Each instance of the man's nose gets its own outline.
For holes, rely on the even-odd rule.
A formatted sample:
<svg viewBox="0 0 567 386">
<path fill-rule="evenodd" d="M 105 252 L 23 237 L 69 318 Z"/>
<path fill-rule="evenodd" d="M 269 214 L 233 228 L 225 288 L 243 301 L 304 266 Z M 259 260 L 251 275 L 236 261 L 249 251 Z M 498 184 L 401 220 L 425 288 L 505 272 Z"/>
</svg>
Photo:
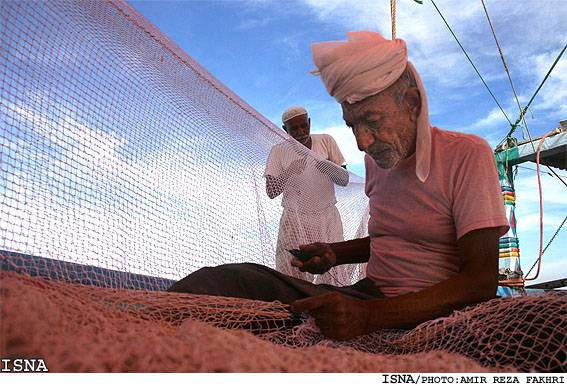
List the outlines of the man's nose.
<svg viewBox="0 0 567 386">
<path fill-rule="evenodd" d="M 359 128 L 355 128 L 353 131 L 354 134 L 357 142 L 357 145 L 360 151 L 365 152 L 371 144 L 372 145 L 375 141 L 375 140 L 373 136 L 366 130 Z"/>
</svg>

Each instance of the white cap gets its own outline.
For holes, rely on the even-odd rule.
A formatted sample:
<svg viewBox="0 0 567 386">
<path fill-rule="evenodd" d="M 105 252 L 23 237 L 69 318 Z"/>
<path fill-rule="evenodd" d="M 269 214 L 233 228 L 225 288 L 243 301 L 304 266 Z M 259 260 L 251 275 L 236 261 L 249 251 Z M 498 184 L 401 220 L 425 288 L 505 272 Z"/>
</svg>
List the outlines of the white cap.
<svg viewBox="0 0 567 386">
<path fill-rule="evenodd" d="M 284 123 L 289 120 L 295 117 L 302 115 L 308 114 L 307 110 L 304 108 L 300 106 L 292 106 L 285 110 L 283 114 L 282 115 L 282 122 Z"/>
</svg>

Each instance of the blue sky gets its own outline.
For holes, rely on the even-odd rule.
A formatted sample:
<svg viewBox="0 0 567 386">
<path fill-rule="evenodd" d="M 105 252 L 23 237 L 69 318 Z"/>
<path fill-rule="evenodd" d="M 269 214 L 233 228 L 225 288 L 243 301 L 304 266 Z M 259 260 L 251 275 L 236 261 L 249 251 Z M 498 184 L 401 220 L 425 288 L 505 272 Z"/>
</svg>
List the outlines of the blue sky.
<svg viewBox="0 0 567 386">
<path fill-rule="evenodd" d="M 250 220 L 246 203 L 261 202 L 268 224 L 260 226 L 275 231 L 281 208 L 278 201 L 242 190 L 241 178 L 263 184 L 264 157 L 283 132 L 261 131 L 244 119 L 233 128 L 225 105 L 219 117 L 224 129 L 209 133 L 199 128 L 209 119 L 208 106 L 202 104 L 191 120 L 177 108 L 173 94 L 155 85 L 164 81 L 153 60 L 153 45 L 132 45 L 128 33 L 118 33 L 119 23 L 106 23 L 90 30 L 82 28 L 83 23 L 92 21 L 76 2 L 76 14 L 54 11 L 47 3 L 7 3 L 7 49 L 2 61 L 7 84 L 2 95 L 0 127 L 4 146 L 2 156 L 2 211 L 9 214 L 10 226 L 2 229 L 3 248 L 74 261 L 104 256 L 109 267 L 150 274 L 179 275 L 188 267 L 175 254 L 180 248 L 213 261 L 195 260 L 193 269 L 232 256 L 258 255 L 251 249 L 250 240 L 258 241 L 258 224 Z M 301 104 L 310 110 L 313 132 L 328 132 L 337 139 L 352 172 L 364 177 L 363 156 L 343 121 L 339 105 L 326 93 L 320 79 L 309 74 L 313 66 L 309 45 L 316 41 L 343 40 L 348 30 L 372 29 L 390 37 L 390 1 L 134 1 L 130 3 L 206 69 L 279 128 L 281 112 L 290 105 Z M 422 75 L 427 90 L 432 123 L 440 128 L 478 134 L 494 147 L 507 133 L 510 125 L 471 66 L 429 0 L 422 6 L 411 0 L 398 0 L 397 34 L 408 42 L 410 58 Z M 529 100 L 567 41 L 567 2 L 563 0 L 508 2 L 485 1 L 522 106 Z M 462 2 L 438 0 L 437 4 L 511 121 L 515 121 L 519 111 L 480 1 Z M 534 164 L 523 164 L 516 177 L 518 231 L 524 272 L 534 263 L 539 247 L 539 196 Z M 540 136 L 558 126 L 558 121 L 567 118 L 567 58 L 563 57 L 533 103 L 526 120 L 532 137 Z M 567 214 L 566 187 L 555 176 L 543 173 L 544 246 Z M 563 228 L 546 253 L 538 282 L 567 277 L 567 227 Z M 232 207 L 209 179 L 211 170 L 241 203 Z M 191 226 L 194 217 L 222 218 L 216 226 Z M 179 90 L 194 85 L 185 78 L 169 78 Z M 212 197 L 229 207 L 207 206 L 201 197 Z M 241 135 L 226 143 L 226 132 L 236 128 Z M 170 209 L 178 204 L 189 211 L 171 216 Z M 260 245 L 262 258 L 273 259 L 273 252 Z M 222 241 L 231 252 L 222 254 L 216 244 Z M 187 129 L 193 136 L 187 137 L 170 128 Z M 146 207 L 151 207 L 152 222 L 145 221 Z M 351 200 L 340 205 L 358 205 L 362 200 Z M 238 241 L 232 235 L 232 229 L 241 229 Z M 121 44 L 107 46 L 105 37 Z M 36 35 L 27 40 L 27 27 Z M 53 3 L 56 9 L 70 3 Z M 567 171 L 558 172 L 567 182 Z M 199 231 L 195 238 L 185 232 Z M 515 136 L 524 140 L 520 129 Z"/>
<path fill-rule="evenodd" d="M 390 1 L 298 0 L 283 1 L 257 0 L 194 1 L 190 0 L 155 1 L 149 0 L 129 0 L 131 5 L 201 65 L 259 112 L 280 127 L 281 112 L 290 105 L 302 105 L 309 110 L 312 121 L 312 131 L 333 134 L 342 150 L 352 172 L 364 177 L 363 159 L 351 134 L 342 120 L 340 107 L 326 92 L 319 78 L 308 73 L 314 68 L 310 50 L 310 43 L 331 40 L 345 40 L 347 31 L 369 29 L 391 38 Z M 411 0 L 401 0 L 397 2 L 396 35 L 407 42 L 410 58 L 422 76 L 427 91 L 432 125 L 445 129 L 476 134 L 485 138 L 493 148 L 503 139 L 519 115 L 519 108 L 481 1 L 462 2 L 439 0 L 435 3 L 502 108 L 493 99 L 430 0 L 421 5 Z M 567 42 L 567 2 L 563 0 L 546 0 L 500 1 L 486 0 L 485 5 L 507 64 L 521 107 L 525 106 Z M 539 199 L 535 164 L 528 163 L 519 168 L 516 179 L 518 230 L 524 273 L 528 271 L 537 256 L 539 248 Z M 559 62 L 532 104 L 525 121 L 533 139 L 557 127 L 560 120 L 567 119 L 567 53 Z M 567 213 L 567 187 L 548 173 L 542 176 L 544 207 L 544 247 Z M 543 267 L 537 282 L 567 277 L 567 230 L 564 226 L 544 255 Z M 518 129 L 514 135 L 521 141 L 528 137 Z M 567 182 L 567 172 L 558 170 L 558 174 Z"/>
</svg>

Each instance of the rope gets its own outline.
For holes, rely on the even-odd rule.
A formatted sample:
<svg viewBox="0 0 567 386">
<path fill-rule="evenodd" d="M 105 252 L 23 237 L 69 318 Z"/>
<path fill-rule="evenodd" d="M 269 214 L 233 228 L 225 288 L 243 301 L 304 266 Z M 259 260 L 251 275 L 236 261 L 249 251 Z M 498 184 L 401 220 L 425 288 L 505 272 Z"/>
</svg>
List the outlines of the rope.
<svg viewBox="0 0 567 386">
<path fill-rule="evenodd" d="M 444 22 L 447 27 L 455 39 L 467 58 L 473 67 L 479 77 L 498 106 L 503 114 L 510 124 L 512 124 L 510 120 L 507 116 L 503 109 L 490 89 L 471 59 L 451 28 L 446 20 L 433 0 L 431 0 L 432 3 Z"/>
<path fill-rule="evenodd" d="M 484 0 L 481 0 L 486 15 L 502 61 L 512 88 L 518 107 L 520 111 L 520 115 L 513 125 L 509 119 L 484 80 L 446 20 L 433 0 L 430 0 L 460 47 L 494 100 L 512 127 L 507 136 L 499 143 L 501 144 L 507 140 L 515 130 L 522 119 L 534 152 L 535 149 L 529 128 L 525 119 L 525 115 L 531 103 L 547 79 L 566 49 L 567 44 L 563 49 L 544 78 L 544 79 L 523 111 L 516 91 L 502 50 L 486 7 Z M 549 136 L 556 133 L 553 131 L 544 136 L 540 142 L 537 153 L 537 167 L 539 191 L 540 203 L 540 248 L 537 262 L 538 266 L 536 275 L 532 278 L 526 278 L 525 280 L 533 280 L 537 278 L 539 274 L 541 266 L 541 259 L 543 254 L 551 242 L 555 237 L 565 221 L 564 219 L 558 230 L 547 245 L 543 250 L 543 202 L 541 182 L 540 163 L 540 159 L 541 147 L 545 139 Z M 548 167 L 564 184 L 565 183 L 552 169 Z"/>
<path fill-rule="evenodd" d="M 547 165 L 546 165 L 551 172 L 566 186 L 567 186 L 567 184 L 552 168 Z"/>
<path fill-rule="evenodd" d="M 511 129 L 506 136 L 500 143 L 500 144 L 504 142 L 506 138 L 510 137 L 515 130 L 519 123 L 522 119 L 527 111 L 529 107 L 544 84 L 549 77 L 554 68 L 566 50 L 567 48 L 567 43 L 554 62 L 546 75 L 534 94 L 516 121 L 515 124 L 511 124 L 512 128 Z"/>
<path fill-rule="evenodd" d="M 531 103 L 549 76 L 552 70 L 567 47 L 567 44 L 554 63 L 543 81 L 530 101 L 522 111 L 522 109 L 506 61 L 499 43 L 492 23 L 485 4 L 484 0 L 481 0 L 487 18 L 501 57 L 505 69 L 513 91 L 518 107 L 520 111 L 520 115 L 506 138 L 509 138 L 521 120 L 523 120 L 525 129 L 527 133 L 533 150 L 535 151 L 535 147 L 525 118 L 525 114 Z M 533 280 L 537 278 L 540 272 L 541 260 L 543 255 L 563 225 L 565 219 L 555 234 L 550 240 L 546 247 L 542 251 L 543 243 L 543 203 L 541 183 L 540 162 L 540 158 L 541 148 L 545 138 L 556 133 L 553 131 L 544 136 L 540 142 L 537 153 L 537 169 L 540 203 L 540 250 L 538 258 L 526 276 L 529 274 L 537 262 L 538 268 L 536 275 L 532 278 L 527 278 L 524 280 Z M 548 165 L 548 169 L 551 171 L 565 184 L 565 183 Z"/>
<path fill-rule="evenodd" d="M 508 67 L 502 50 L 498 40 L 492 23 L 485 4 L 483 0 L 481 0 L 484 10 L 486 15 L 494 38 L 502 61 L 513 91 L 521 116 L 523 119 L 526 131 L 531 142 L 532 139 L 525 117 L 522 113 L 522 108 L 510 74 L 509 68 Z M 535 149 L 532 141 L 532 147 L 535 152 Z"/>
<path fill-rule="evenodd" d="M 513 125 L 480 73 L 455 34 L 439 9 L 434 0 L 430 0 L 449 30 L 481 80 L 507 120 L 511 124 L 511 129 L 503 140 L 498 145 L 502 144 L 516 129 L 520 121 L 523 119 L 529 135 L 529 131 L 525 122 L 525 115 L 535 97 L 549 76 L 567 48 L 567 43 L 564 47 L 551 67 L 536 91 L 528 103 L 522 111 L 520 106 L 521 113 L 516 122 Z M 516 101 L 519 103 L 512 81 L 510 77 L 509 71 L 496 36 L 489 16 L 483 0 L 482 0 L 483 6 L 488 19 L 502 59 L 516 97 Z"/>
<path fill-rule="evenodd" d="M 392 39 L 393 41 L 396 37 L 396 0 L 390 0 L 391 14 L 392 37 Z"/>
<path fill-rule="evenodd" d="M 551 238 L 544 249 L 543 250 L 542 255 L 543 255 L 552 242 L 559 232 L 566 221 L 567 220 L 567 216 L 566 216 L 561 223 L 555 233 Z M 538 260 L 536 260 L 526 275 L 526 276 L 530 274 L 530 273 L 538 262 Z"/>
<path fill-rule="evenodd" d="M 563 184 L 567 186 L 567 183 L 561 178 L 567 178 L 567 176 L 557 175 L 559 174 L 555 173 L 551 168 L 551 170 L 554 174 L 547 172 L 547 175 L 551 177 L 557 177 Z M 524 169 L 532 171 L 537 171 L 537 169 L 535 169 L 528 167 L 520 165 L 517 165 L 518 168 Z"/>
<path fill-rule="evenodd" d="M 396 0 L 390 0 L 391 11 L 392 29 L 392 39 L 393 41 L 396 37 Z M 423 0 L 414 0 L 414 2 L 415 2 L 422 5 L 423 4 Z"/>
<path fill-rule="evenodd" d="M 556 133 L 555 130 L 550 132 L 543 136 L 539 144 L 537 152 L 537 156 L 536 160 L 538 181 L 539 192 L 540 208 L 540 246 L 538 259 L 537 261 L 538 265 L 536 275 L 532 278 L 525 278 L 525 281 L 535 280 L 539 276 L 541 265 L 541 261 L 543 253 L 543 201 L 541 181 L 540 164 L 540 158 L 541 148 L 544 142 L 547 137 Z"/>
</svg>

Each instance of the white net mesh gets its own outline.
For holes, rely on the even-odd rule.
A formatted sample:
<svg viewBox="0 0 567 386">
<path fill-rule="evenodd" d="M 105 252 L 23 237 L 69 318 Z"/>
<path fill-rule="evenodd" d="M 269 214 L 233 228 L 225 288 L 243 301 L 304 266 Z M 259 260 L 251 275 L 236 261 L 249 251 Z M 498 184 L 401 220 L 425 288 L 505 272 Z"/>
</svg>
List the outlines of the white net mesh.
<svg viewBox="0 0 567 386">
<path fill-rule="evenodd" d="M 0 6 L 1 53 L 0 72 L 0 165 L 1 311 L 1 358 L 44 358 L 51 371 L 457 371 L 510 370 L 565 371 L 566 302 L 563 294 L 492 301 L 421 326 L 409 332 L 385 331 L 342 344 L 326 341 L 311 324 L 295 320 L 283 304 L 163 292 L 171 283 L 200 268 L 234 262 L 254 262 L 275 268 L 277 253 L 305 242 L 353 238 L 366 235 L 367 205 L 363 180 L 307 151 L 215 79 L 124 2 L 88 1 L 1 1 Z M 309 174 L 289 181 L 283 188 L 326 192 L 328 200 L 292 200 L 286 214 L 282 206 L 283 193 L 270 200 L 264 176 L 269 153 L 278 146 L 287 148 L 282 162 L 288 165 L 300 158 Z M 364 266 L 350 266 L 314 280 L 348 285 L 364 276 Z M 337 221 L 333 231 L 321 227 L 320 215 Z"/>
<path fill-rule="evenodd" d="M 158 40 L 152 35 L 158 33 L 126 4 L 101 2 L 2 2 L 2 86 L 2 202 L 0 208 L 4 222 L 1 232 L 4 250 L 127 272 L 176 280 L 201 267 L 233 262 L 251 261 L 274 267 L 282 196 L 271 199 L 266 194 L 264 174 L 269 151 L 281 142 L 288 150 L 284 157 L 303 157 L 312 166 L 300 178 L 320 177 L 303 196 L 314 194 L 333 174 L 345 171 L 328 163 L 325 175 L 316 172 L 313 154 L 251 108 L 161 35 Z M 362 215 L 366 202 L 362 179 L 352 175 L 348 186 L 328 185 L 342 221 L 340 237 L 354 237 L 357 232 L 364 232 Z M 301 233 L 283 243 L 285 248 L 295 248 L 298 242 L 323 241 L 317 221 L 304 222 Z M 358 279 L 358 272 L 350 271 L 339 278 L 343 285 Z M 307 209 L 316 214 L 326 208 L 305 208 L 293 211 L 302 214 Z M 301 188 L 297 177 L 286 189 Z"/>
</svg>

